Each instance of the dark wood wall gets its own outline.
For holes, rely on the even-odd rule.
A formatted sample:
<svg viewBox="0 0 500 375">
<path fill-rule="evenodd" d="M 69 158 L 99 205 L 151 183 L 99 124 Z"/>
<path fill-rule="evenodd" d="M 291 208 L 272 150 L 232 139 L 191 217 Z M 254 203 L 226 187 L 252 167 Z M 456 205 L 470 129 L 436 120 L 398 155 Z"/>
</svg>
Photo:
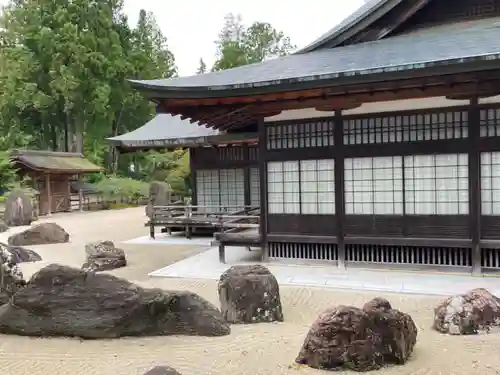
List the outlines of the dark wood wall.
<svg viewBox="0 0 500 375">
<path fill-rule="evenodd" d="M 320 159 L 335 159 L 335 212 L 331 214 L 270 214 L 262 216 L 263 241 L 314 243 L 339 243 L 339 257 L 344 242 L 357 243 L 420 245 L 440 243 L 444 246 L 479 248 L 479 241 L 500 240 L 500 216 L 486 215 L 481 216 L 480 163 L 481 152 L 500 151 L 500 105 L 479 105 L 474 98 L 468 106 L 344 116 L 339 112 L 330 117 L 260 124 L 260 140 L 266 144 L 260 145 L 261 159 L 261 184 L 268 176 L 267 166 L 268 162 Z M 444 154 L 466 154 L 467 168 L 468 214 L 421 215 L 405 212 L 405 202 L 403 198 L 403 212 L 397 215 L 346 214 L 344 160 L 348 158 L 401 156 L 403 161 L 413 155 L 439 155 Z M 267 212 L 269 208 L 267 182 L 263 182 L 260 202 Z M 408 189 L 403 182 L 403 197 Z"/>
</svg>

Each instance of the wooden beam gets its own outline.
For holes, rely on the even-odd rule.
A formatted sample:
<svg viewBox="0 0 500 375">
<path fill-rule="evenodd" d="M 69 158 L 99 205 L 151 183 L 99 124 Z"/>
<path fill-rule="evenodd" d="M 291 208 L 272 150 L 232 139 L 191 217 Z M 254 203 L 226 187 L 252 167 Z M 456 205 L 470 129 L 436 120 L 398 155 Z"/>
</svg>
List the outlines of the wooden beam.
<svg viewBox="0 0 500 375">
<path fill-rule="evenodd" d="M 349 108 L 355 103 L 368 103 L 401 100 L 454 95 L 467 96 L 472 97 L 477 92 L 483 92 L 497 90 L 500 85 L 500 80 L 490 81 L 484 82 L 477 82 L 479 81 L 442 85 L 438 85 L 430 87 L 420 87 L 402 88 L 398 90 L 371 92 L 347 93 L 343 95 L 333 95 L 301 100 L 292 100 L 264 103 L 260 102 L 252 105 L 247 104 L 239 107 L 231 106 L 227 106 L 225 115 L 219 114 L 223 110 L 222 105 L 214 107 L 206 107 L 202 110 L 198 107 L 194 108 L 190 107 L 177 107 L 172 111 L 179 112 L 183 112 L 197 121 L 200 115 L 206 116 L 211 111 L 217 111 L 218 115 L 216 119 L 213 118 L 207 121 L 215 128 L 221 128 L 228 129 L 227 122 L 223 124 L 221 119 L 231 122 L 231 125 L 236 125 L 242 123 L 250 123 L 259 117 L 258 113 L 275 112 L 285 110 L 322 107 L 327 107 L 333 109 Z"/>
<path fill-rule="evenodd" d="M 292 90 L 285 92 L 274 92 L 263 94 L 231 97 L 215 98 L 161 99 L 163 106 L 171 108 L 184 107 L 196 107 L 200 110 L 204 107 L 215 107 L 220 108 L 226 106 L 233 106 L 237 107 L 243 104 L 251 104 L 269 102 L 284 101 L 302 98 L 306 99 L 366 92 L 391 91 L 398 90 L 402 88 L 421 88 L 425 86 L 448 86 L 455 83 L 474 82 L 487 82 L 493 80 L 500 80 L 500 71 L 485 71 L 448 75 L 439 75 L 390 81 L 374 82 L 366 84 L 360 84 L 330 87 L 324 87 L 315 89 L 301 90 Z"/>
</svg>

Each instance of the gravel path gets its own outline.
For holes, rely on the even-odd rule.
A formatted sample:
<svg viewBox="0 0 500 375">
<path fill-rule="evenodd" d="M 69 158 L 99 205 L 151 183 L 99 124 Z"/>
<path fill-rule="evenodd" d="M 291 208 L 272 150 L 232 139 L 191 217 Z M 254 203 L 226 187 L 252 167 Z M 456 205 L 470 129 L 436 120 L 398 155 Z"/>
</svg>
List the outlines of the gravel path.
<svg viewBox="0 0 500 375">
<path fill-rule="evenodd" d="M 366 301 L 382 294 L 363 292 L 338 291 L 311 288 L 281 287 L 285 323 L 233 326 L 231 336 L 215 338 L 183 337 L 131 338 L 115 340 L 83 341 L 72 339 L 41 339 L 0 335 L 0 367 L 4 375 L 129 375 L 142 374 L 155 365 L 171 365 L 184 375 L 328 374 L 323 372 L 292 364 L 309 327 L 320 311 L 331 305 L 348 304 L 360 306 Z M 48 263 L 55 262 L 80 267 L 84 259 L 83 245 L 87 242 L 102 239 L 111 239 L 126 250 L 130 266 L 111 272 L 146 286 L 168 289 L 190 289 L 217 304 L 216 282 L 181 279 L 149 279 L 146 273 L 202 251 L 201 247 L 186 246 L 138 245 L 120 245 L 121 241 L 145 235 L 143 207 L 124 210 L 55 215 L 42 221 L 56 221 L 71 234 L 70 244 L 33 246 L 45 259 L 39 264 L 26 265 L 23 270 L 28 274 Z M 464 337 L 443 336 L 431 330 L 432 310 L 441 298 L 384 294 L 395 307 L 411 314 L 419 328 L 418 342 L 412 360 L 404 367 L 391 367 L 380 370 L 377 374 L 420 375 L 480 375 L 497 374 L 500 367 L 500 335 L 483 335 Z M 5 240 L 7 235 L 2 233 L 0 240 Z"/>
</svg>

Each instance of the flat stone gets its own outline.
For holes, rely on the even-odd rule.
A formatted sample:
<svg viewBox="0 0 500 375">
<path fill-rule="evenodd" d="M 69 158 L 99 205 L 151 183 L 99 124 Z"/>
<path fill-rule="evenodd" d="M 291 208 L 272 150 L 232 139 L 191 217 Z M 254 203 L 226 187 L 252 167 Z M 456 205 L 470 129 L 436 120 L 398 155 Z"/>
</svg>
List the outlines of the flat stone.
<svg viewBox="0 0 500 375">
<path fill-rule="evenodd" d="M 69 235 L 62 227 L 55 223 L 40 223 L 42 224 L 35 225 L 28 229 L 20 233 L 12 235 L 8 239 L 8 244 L 14 246 L 24 246 L 37 245 L 50 244 L 65 243 L 69 242 Z"/>
<path fill-rule="evenodd" d="M 144 375 L 182 375 L 174 369 L 168 366 L 157 366 L 150 370 L 145 373 Z"/>
<path fill-rule="evenodd" d="M 0 307 L 0 333 L 33 336 L 63 336 L 93 339 L 129 336 L 196 335 L 201 336 L 221 336 L 230 334 L 230 327 L 224 320 L 219 310 L 197 294 L 186 291 L 167 291 L 159 289 L 145 289 L 126 280 L 102 273 L 87 272 L 62 265 L 52 264 L 35 273 L 26 286 L 14 294 L 7 303 Z"/>
<path fill-rule="evenodd" d="M 115 247 L 114 243 L 111 241 L 100 241 L 91 243 L 85 245 L 85 250 L 87 258 L 86 262 L 81 268 L 88 271 L 103 271 L 110 270 L 126 266 L 127 264 L 126 258 L 124 250 Z"/>
</svg>

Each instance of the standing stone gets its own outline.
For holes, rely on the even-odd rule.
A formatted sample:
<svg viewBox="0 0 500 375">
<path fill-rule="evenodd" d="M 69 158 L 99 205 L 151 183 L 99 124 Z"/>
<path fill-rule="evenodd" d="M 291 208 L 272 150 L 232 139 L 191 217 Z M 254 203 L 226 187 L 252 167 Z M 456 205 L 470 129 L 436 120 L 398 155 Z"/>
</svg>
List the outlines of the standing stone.
<svg viewBox="0 0 500 375">
<path fill-rule="evenodd" d="M 174 369 L 168 366 L 157 366 L 152 369 L 146 372 L 144 375 L 182 375 Z"/>
<path fill-rule="evenodd" d="M 435 309 L 433 328 L 439 332 L 454 335 L 476 334 L 482 332 L 488 333 L 494 327 L 500 327 L 500 299 L 492 294 L 488 290 L 481 288 L 476 288 L 462 295 L 456 295 L 448 298 L 439 304 Z"/>
<path fill-rule="evenodd" d="M 81 268 L 87 271 L 103 271 L 110 270 L 126 266 L 127 262 L 126 261 L 125 253 L 122 249 L 116 248 L 112 241 L 100 241 L 98 242 L 90 243 L 85 245 L 85 249 L 87 257 L 87 261 Z"/>
<path fill-rule="evenodd" d="M 150 219 L 152 216 L 154 206 L 167 206 L 171 204 L 171 191 L 170 187 L 167 183 L 158 181 L 154 181 L 150 183 L 149 192 L 149 198 L 148 203 L 146 207 L 146 214 Z"/>
<path fill-rule="evenodd" d="M 53 244 L 69 242 L 69 235 L 62 227 L 55 223 L 41 223 L 30 228 L 20 233 L 12 235 L 8 239 L 8 244 L 14 246 L 27 246 L 34 245 Z"/>
<path fill-rule="evenodd" d="M 34 216 L 32 200 L 28 194 L 22 190 L 18 189 L 11 192 L 8 196 L 6 200 L 4 217 L 4 221 L 6 225 L 11 227 L 18 226 L 30 225 L 34 220 Z"/>
<path fill-rule="evenodd" d="M 277 321 L 281 322 L 284 320 L 283 315 L 278 282 L 274 276 L 266 267 L 259 265 L 253 265 L 249 266 L 233 266 L 221 275 L 218 285 L 218 290 L 222 313 L 225 319 L 230 323 L 249 323 L 270 322 Z"/>
<path fill-rule="evenodd" d="M 386 364 L 404 364 L 410 356 L 416 343 L 417 329 L 412 319 L 409 315 L 393 309 L 386 309 L 385 303 L 381 305 L 378 301 L 371 301 L 365 305 L 366 311 L 352 306 L 340 306 L 325 310 L 313 324 L 296 359 L 297 363 L 307 365 L 313 368 L 328 370 L 342 370 L 367 371 L 379 369 Z"/>
</svg>

